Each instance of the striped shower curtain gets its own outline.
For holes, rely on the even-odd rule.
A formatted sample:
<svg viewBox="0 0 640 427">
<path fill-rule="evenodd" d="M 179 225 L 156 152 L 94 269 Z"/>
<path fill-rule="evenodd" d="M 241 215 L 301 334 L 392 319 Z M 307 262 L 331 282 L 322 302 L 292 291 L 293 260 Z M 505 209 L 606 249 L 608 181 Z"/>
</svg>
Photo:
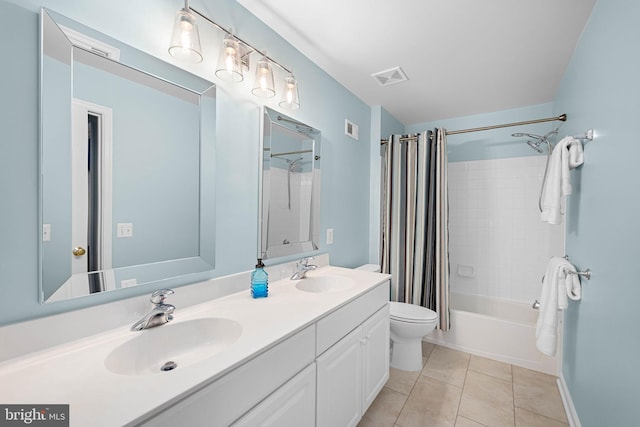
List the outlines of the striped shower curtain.
<svg viewBox="0 0 640 427">
<path fill-rule="evenodd" d="M 438 327 L 443 330 L 449 330 L 449 279 L 447 161 L 446 132 L 443 128 L 418 134 L 416 138 L 404 138 L 400 135 L 392 135 L 383 150 L 382 173 L 381 271 L 391 274 L 391 300 L 424 306 L 438 313 Z"/>
</svg>

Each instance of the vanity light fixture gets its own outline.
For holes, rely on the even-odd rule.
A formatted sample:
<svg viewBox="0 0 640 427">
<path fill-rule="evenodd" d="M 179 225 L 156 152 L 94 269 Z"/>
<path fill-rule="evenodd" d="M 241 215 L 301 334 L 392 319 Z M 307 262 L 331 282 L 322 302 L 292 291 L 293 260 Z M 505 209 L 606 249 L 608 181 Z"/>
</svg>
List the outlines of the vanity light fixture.
<svg viewBox="0 0 640 427">
<path fill-rule="evenodd" d="M 290 110 L 294 110 L 300 107 L 298 92 L 297 82 L 292 73 L 291 73 L 285 79 L 282 98 L 279 104 L 282 107 Z"/>
<path fill-rule="evenodd" d="M 263 98 L 270 98 L 275 96 L 274 81 L 273 72 L 269 61 L 265 55 L 264 55 L 257 64 L 256 69 L 254 84 L 252 91 L 253 95 Z"/>
<path fill-rule="evenodd" d="M 185 0 L 185 7 L 177 12 L 176 16 L 171 40 L 169 49 L 169 53 L 174 57 L 195 63 L 201 62 L 203 58 L 201 51 L 201 47 L 198 29 L 194 16 L 190 11 L 188 0 Z"/>
<path fill-rule="evenodd" d="M 202 62 L 199 37 L 194 15 L 198 15 L 203 19 L 225 33 L 218 59 L 215 74 L 220 79 L 231 82 L 240 82 L 244 79 L 243 70 L 249 70 L 249 55 L 254 52 L 262 52 L 188 5 L 188 0 L 185 0 L 185 7 L 177 12 L 169 53 L 176 58 L 190 60 L 194 62 Z M 256 96 L 264 98 L 270 98 L 276 95 L 272 65 L 276 65 L 288 74 L 284 81 L 283 93 L 279 105 L 284 108 L 295 110 L 300 107 L 297 81 L 293 76 L 292 71 L 264 53 L 256 65 L 255 80 L 251 92 Z"/>
<path fill-rule="evenodd" d="M 242 71 L 242 67 L 240 55 L 240 49 L 239 42 L 230 34 L 226 34 L 223 40 L 221 49 L 218 58 L 218 62 L 215 73 L 217 77 L 223 80 L 233 82 L 241 82 L 244 78 Z"/>
</svg>

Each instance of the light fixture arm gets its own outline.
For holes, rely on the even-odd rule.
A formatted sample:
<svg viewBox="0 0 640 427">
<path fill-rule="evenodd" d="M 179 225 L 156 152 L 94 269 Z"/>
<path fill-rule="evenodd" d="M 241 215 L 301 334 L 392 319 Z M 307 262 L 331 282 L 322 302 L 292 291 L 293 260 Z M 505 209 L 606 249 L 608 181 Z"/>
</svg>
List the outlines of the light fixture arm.
<svg viewBox="0 0 640 427">
<path fill-rule="evenodd" d="M 196 14 L 226 34 L 233 37 L 237 40 L 244 45 L 248 47 L 253 51 L 258 52 L 263 52 L 252 45 L 221 26 L 197 10 L 193 8 L 188 5 L 188 0 L 185 0 L 185 8 L 187 8 L 192 12 Z M 291 70 L 272 58 L 266 55 L 263 55 L 269 62 L 277 66 L 286 72 L 292 74 Z M 248 54 L 252 52 L 247 52 Z"/>
</svg>

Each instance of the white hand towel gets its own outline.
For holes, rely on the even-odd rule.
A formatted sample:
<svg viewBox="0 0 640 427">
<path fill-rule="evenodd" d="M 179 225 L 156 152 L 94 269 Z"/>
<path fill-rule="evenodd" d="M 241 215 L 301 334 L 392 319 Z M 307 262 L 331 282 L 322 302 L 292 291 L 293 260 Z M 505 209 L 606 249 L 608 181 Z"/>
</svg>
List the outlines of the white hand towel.
<svg viewBox="0 0 640 427">
<path fill-rule="evenodd" d="M 562 197 L 571 194 L 572 190 L 570 182 L 570 178 L 569 171 L 583 163 L 583 151 L 581 142 L 569 136 L 564 138 L 557 144 L 552 152 L 549 164 L 542 197 L 542 206 L 541 219 L 550 224 L 560 224 L 562 216 L 561 207 Z"/>
<path fill-rule="evenodd" d="M 558 318 L 557 314 L 558 306 L 558 272 L 561 258 L 553 257 L 549 262 L 542 283 L 538 321 L 536 327 L 536 347 L 543 353 L 551 356 L 555 354 L 557 342 L 557 332 Z"/>
<path fill-rule="evenodd" d="M 571 263 L 567 262 L 568 266 L 564 267 L 570 272 L 572 272 L 576 274 L 566 273 L 565 284 L 565 288 L 566 294 L 570 299 L 575 300 L 581 300 L 581 288 L 580 279 L 575 268 Z"/>
<path fill-rule="evenodd" d="M 570 262 L 563 258 L 557 257 L 553 257 L 549 261 L 545 275 L 543 279 L 538 319 L 536 327 L 536 345 L 539 350 L 545 354 L 551 356 L 555 355 L 557 344 L 558 316 L 558 310 L 568 308 L 568 297 L 572 299 L 580 299 L 580 283 L 577 275 L 569 273 L 571 271 L 576 272 L 575 268 Z"/>
</svg>

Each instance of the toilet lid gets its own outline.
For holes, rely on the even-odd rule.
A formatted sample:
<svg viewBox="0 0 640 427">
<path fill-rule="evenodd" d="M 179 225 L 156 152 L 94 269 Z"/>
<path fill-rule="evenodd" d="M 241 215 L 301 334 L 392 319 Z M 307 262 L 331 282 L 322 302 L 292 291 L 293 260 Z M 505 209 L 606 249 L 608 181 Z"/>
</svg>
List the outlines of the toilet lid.
<svg viewBox="0 0 640 427">
<path fill-rule="evenodd" d="M 390 304 L 390 318 L 414 323 L 429 322 L 437 320 L 437 313 L 425 307 L 412 304 L 391 301 Z"/>
</svg>

